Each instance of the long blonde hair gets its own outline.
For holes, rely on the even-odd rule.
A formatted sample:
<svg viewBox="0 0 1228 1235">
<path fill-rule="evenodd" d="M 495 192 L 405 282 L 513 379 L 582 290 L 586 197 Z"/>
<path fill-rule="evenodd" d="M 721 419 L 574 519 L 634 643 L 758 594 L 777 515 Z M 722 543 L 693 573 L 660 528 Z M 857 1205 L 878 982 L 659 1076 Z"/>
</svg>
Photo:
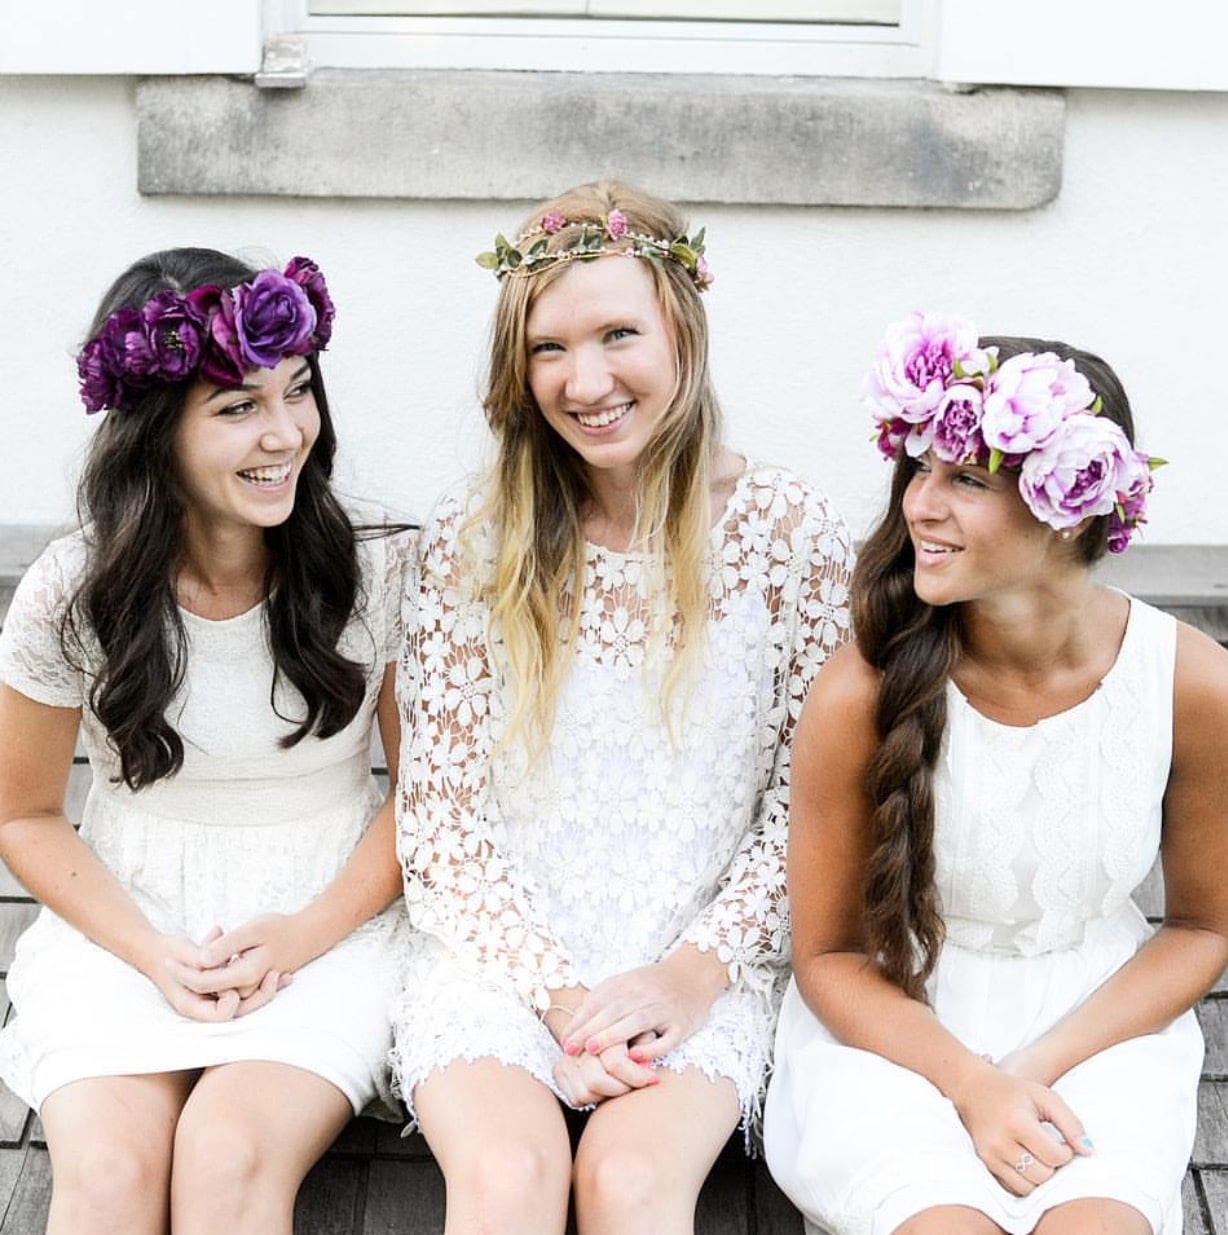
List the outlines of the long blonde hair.
<svg viewBox="0 0 1228 1235">
<path fill-rule="evenodd" d="M 504 742 L 522 737 L 531 754 L 541 753 L 551 732 L 559 692 L 577 635 L 586 553 L 583 521 L 589 493 L 583 460 L 548 426 L 529 388 L 526 328 L 536 298 L 566 271 L 569 262 L 557 262 L 532 275 L 503 278 L 492 328 L 489 363 L 483 405 L 497 444 L 497 457 L 485 480 L 480 505 L 466 527 L 465 543 L 473 545 L 478 526 L 494 529 L 494 565 L 479 569 L 480 589 L 501 636 L 505 670 L 513 695 Z M 639 462 L 637 548 L 656 561 L 665 598 L 661 631 L 676 651 L 665 682 L 664 708 L 700 648 L 707 609 L 705 566 L 714 464 L 721 441 L 721 414 L 709 378 L 707 318 L 691 276 L 677 262 L 645 260 L 674 349 L 677 375 L 669 402 Z M 631 231 L 672 240 L 686 235 L 686 218 L 671 204 L 614 180 L 576 187 L 536 208 L 521 230 L 537 226 L 544 215 L 556 210 L 569 224 L 546 238 L 551 251 L 573 245 L 581 229 L 570 224 L 602 224 L 614 209 L 625 215 Z"/>
</svg>

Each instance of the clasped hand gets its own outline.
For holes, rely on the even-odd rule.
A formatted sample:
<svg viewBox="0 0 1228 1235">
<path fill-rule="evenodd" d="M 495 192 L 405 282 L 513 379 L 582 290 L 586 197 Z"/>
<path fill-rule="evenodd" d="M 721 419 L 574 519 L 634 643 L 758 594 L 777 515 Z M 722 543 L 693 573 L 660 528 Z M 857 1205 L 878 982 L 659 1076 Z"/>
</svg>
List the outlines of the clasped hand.
<svg viewBox="0 0 1228 1235">
<path fill-rule="evenodd" d="M 1005 1189 L 1016 1195 L 1026 1196 L 1076 1157 L 1091 1154 L 1093 1147 L 1080 1120 L 1061 1097 L 1048 1086 L 1028 1077 L 1023 1053 L 980 1068 L 953 1100 L 981 1160 Z"/>
<path fill-rule="evenodd" d="M 555 1081 L 574 1106 L 590 1105 L 659 1082 L 651 1063 L 668 1053 L 699 1028 L 724 984 L 724 967 L 709 956 L 683 948 L 661 962 L 639 967 L 601 982 L 587 992 L 560 1036 L 563 1053 L 554 1068 Z"/>
<path fill-rule="evenodd" d="M 172 1007 L 187 1018 L 205 1021 L 223 1021 L 246 1015 L 265 1005 L 290 982 L 294 971 L 302 962 L 295 949 L 295 932 L 289 915 L 269 914 L 256 918 L 228 932 L 214 926 L 198 944 L 182 936 L 160 935 L 154 957 L 145 971 Z"/>
</svg>

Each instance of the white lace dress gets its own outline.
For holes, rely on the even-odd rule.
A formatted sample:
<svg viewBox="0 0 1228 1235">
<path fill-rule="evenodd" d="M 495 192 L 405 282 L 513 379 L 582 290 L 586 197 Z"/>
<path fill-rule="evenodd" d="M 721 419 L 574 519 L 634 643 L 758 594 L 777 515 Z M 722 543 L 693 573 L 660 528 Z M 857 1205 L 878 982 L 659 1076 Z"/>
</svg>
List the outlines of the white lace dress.
<svg viewBox="0 0 1228 1235">
<path fill-rule="evenodd" d="M 1029 727 L 1009 727 L 984 718 L 950 685 L 948 734 L 939 764 L 936 852 L 947 939 L 929 992 L 938 1018 L 971 1050 L 999 1058 L 1034 1041 L 1131 958 L 1151 930 L 1130 897 L 1152 866 L 1160 839 L 1162 802 L 1171 760 L 1175 624 L 1172 618 L 1134 599 L 1118 661 L 1089 700 Z M 939 1204 L 978 1207 L 1010 1235 L 1030 1234 L 1047 1208 L 1081 1197 L 1113 1197 L 1142 1211 L 1158 1234 L 1179 1235 L 1182 1223 L 1180 1188 L 1193 1143 L 1203 1042 L 1192 1010 L 1163 1030 L 1110 1047 L 1070 1070 L 1053 1086 L 1083 1122 L 1095 1154 L 1075 1159 L 1027 1197 L 1015 1198 L 981 1165 L 954 1108 L 929 1081 L 876 1055 L 838 1044 L 809 1011 L 792 983 L 782 1007 L 765 1122 L 765 1151 L 774 1176 L 802 1211 L 834 1235 L 887 1235 L 914 1213 Z"/>
<path fill-rule="evenodd" d="M 405 994 L 394 1018 L 394 1073 L 407 1100 L 421 1079 L 456 1059 L 494 1058 L 523 1067 L 549 1087 L 559 1048 L 536 1014 L 547 1006 L 546 988 L 599 981 L 660 958 L 685 941 L 714 951 L 728 964 L 731 982 L 700 1029 L 663 1062 L 733 1079 L 746 1117 L 757 1110 L 788 953 L 784 874 L 791 734 L 809 685 L 822 662 L 848 632 L 847 580 L 852 558 L 846 527 L 821 496 L 782 469 L 749 466 L 709 542 L 710 611 L 703 657 L 685 707 L 674 709 L 672 740 L 659 703 L 668 658 L 648 635 L 652 603 L 644 558 L 589 546 L 575 659 L 562 690 L 548 755 L 529 770 L 518 747 L 500 747 L 507 712 L 497 649 L 488 640 L 488 610 L 458 587 L 458 534 L 466 506 L 456 497 L 445 499 L 424 531 L 418 631 L 408 647 L 401 683 L 405 748 L 399 808 L 399 842 L 414 937 L 408 959 Z"/>
<path fill-rule="evenodd" d="M 263 912 L 296 912 L 338 874 L 383 798 L 369 770 L 375 702 L 386 664 L 400 656 L 403 577 L 412 565 L 411 543 L 404 535 L 359 542 L 366 605 L 342 636 L 344 654 L 368 666 L 366 700 L 348 728 L 327 740 L 308 737 L 287 751 L 277 741 L 294 728 L 269 706 L 273 669 L 261 606 L 227 621 L 210 621 L 182 612 L 188 639 L 187 676 L 167 714 L 184 740 L 184 765 L 178 773 L 134 793 L 118 780 L 118 762 L 86 700 L 91 679 L 65 662 L 58 636 L 59 620 L 84 568 L 85 546 L 80 533 L 55 541 L 31 567 L 17 591 L 0 637 L 0 679 L 29 698 L 54 707 L 83 707 L 82 737 L 93 775 L 79 831 L 156 927 L 198 939 L 216 924 L 230 929 Z M 145 977 L 44 908 L 19 941 L 7 985 L 16 1014 L 0 1037 L 0 1076 L 36 1110 L 50 1092 L 69 1082 L 89 1077 L 189 1069 L 242 1060 L 275 1060 L 314 1072 L 339 1087 L 357 1112 L 378 1095 L 387 1099 L 388 1008 L 395 994 L 396 952 L 404 932 L 404 912 L 395 905 L 295 974 L 293 983 L 252 1015 L 221 1023 L 204 1023 L 179 1016 Z M 276 709 L 291 718 L 302 709 L 296 690 L 279 682 Z"/>
</svg>

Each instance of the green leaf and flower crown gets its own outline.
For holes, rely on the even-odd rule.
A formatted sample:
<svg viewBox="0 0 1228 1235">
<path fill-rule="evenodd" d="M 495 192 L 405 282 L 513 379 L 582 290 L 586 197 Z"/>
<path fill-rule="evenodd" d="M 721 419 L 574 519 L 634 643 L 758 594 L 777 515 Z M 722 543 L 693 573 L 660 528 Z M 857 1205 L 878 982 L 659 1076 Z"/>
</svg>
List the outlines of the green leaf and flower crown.
<svg viewBox="0 0 1228 1235">
<path fill-rule="evenodd" d="M 493 251 L 482 252 L 475 259 L 478 265 L 493 272 L 498 279 L 531 275 L 562 262 L 621 255 L 643 258 L 658 263 L 674 261 L 685 270 L 698 292 L 704 291 L 715 281 L 705 258 L 705 230 L 701 229 L 692 237 L 681 236 L 669 239 L 631 230 L 629 220 L 619 209 L 613 209 L 600 221 L 570 220 L 557 208 L 543 216 L 539 223 L 523 231 L 512 244 L 502 234 L 496 235 Z M 578 228 L 578 233 L 572 244 L 551 248 L 551 238 L 567 228 Z"/>
</svg>

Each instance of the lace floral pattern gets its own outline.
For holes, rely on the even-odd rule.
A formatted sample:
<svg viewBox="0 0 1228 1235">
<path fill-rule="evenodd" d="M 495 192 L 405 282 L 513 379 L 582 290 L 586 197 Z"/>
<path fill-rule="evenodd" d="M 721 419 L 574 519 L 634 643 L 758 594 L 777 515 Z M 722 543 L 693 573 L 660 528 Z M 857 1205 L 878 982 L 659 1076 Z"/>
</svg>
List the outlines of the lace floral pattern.
<svg viewBox="0 0 1228 1235">
<path fill-rule="evenodd" d="M 1134 599 L 1121 651 L 1095 694 L 1075 707 L 1022 729 L 998 724 L 975 712 L 952 685 L 948 691 L 951 721 L 937 786 L 939 794 L 936 853 L 948 940 L 965 947 L 1030 955 L 1080 945 L 1090 924 L 1111 916 L 1145 877 L 1157 853 L 1167 760 L 1156 757 L 1171 744 L 1170 717 L 1143 701 L 1163 697 L 1166 660 L 1148 652 L 1165 638 L 1172 645 L 1171 620 Z"/>
<path fill-rule="evenodd" d="M 825 658 L 848 635 L 848 579 L 852 557 L 847 530 L 822 497 L 783 470 L 751 466 L 740 480 L 709 547 L 709 618 L 699 671 L 663 716 L 662 689 L 668 667 L 648 564 L 640 557 L 589 546 L 574 661 L 562 689 L 547 755 L 530 767 L 520 745 L 500 742 L 508 718 L 497 631 L 488 632 L 488 611 L 461 585 L 457 537 L 467 506 L 458 496 L 445 499 L 424 531 L 417 629 L 409 641 L 399 680 L 404 744 L 399 809 L 399 846 L 411 919 L 427 936 L 398 1018 L 398 1061 L 404 1091 L 450 1056 L 428 1047 L 434 986 L 459 979 L 512 994 L 523 1012 L 548 1006 L 550 989 L 598 980 L 654 960 L 686 941 L 715 952 L 727 964 L 744 1032 L 766 1049 L 742 1049 L 750 1064 L 734 1060 L 736 1033 L 713 1031 L 708 1067 L 736 1078 L 747 1102 L 760 1083 L 789 939 L 784 874 L 791 735 L 810 683 Z M 454 1025 L 449 1048 L 455 1057 L 468 1054 L 464 1026 Z"/>
</svg>

